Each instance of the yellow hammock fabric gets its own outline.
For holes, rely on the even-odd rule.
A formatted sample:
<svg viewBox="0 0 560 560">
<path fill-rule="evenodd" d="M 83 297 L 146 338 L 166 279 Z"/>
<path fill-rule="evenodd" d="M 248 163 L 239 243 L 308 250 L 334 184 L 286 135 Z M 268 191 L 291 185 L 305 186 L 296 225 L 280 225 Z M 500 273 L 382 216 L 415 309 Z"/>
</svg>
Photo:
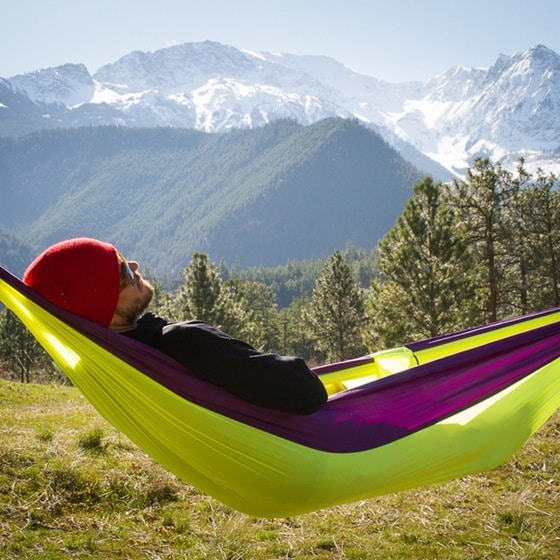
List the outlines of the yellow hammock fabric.
<svg viewBox="0 0 560 560">
<path fill-rule="evenodd" d="M 90 323 L 50 304 L 0 267 L 0 301 L 14 311 L 99 413 L 163 466 L 187 482 L 233 508 L 255 516 L 272 517 L 291 516 L 339 504 L 429 484 L 488 470 L 508 459 L 560 406 L 560 310 L 553 310 L 381 352 L 359 359 L 317 369 L 331 396 L 325 408 L 307 417 L 266 410 L 246 403 L 197 378 L 157 351 Z"/>
</svg>

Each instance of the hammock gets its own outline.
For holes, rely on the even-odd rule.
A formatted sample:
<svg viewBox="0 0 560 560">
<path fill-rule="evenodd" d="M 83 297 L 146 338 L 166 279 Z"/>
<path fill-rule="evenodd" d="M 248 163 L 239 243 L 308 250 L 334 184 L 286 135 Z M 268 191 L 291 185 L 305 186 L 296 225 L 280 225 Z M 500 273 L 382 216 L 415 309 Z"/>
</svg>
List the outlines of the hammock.
<svg viewBox="0 0 560 560">
<path fill-rule="evenodd" d="M 19 317 L 99 413 L 163 466 L 193 486 L 237 510 L 264 518 L 290 516 L 362 499 L 444 481 L 493 468 L 508 459 L 560 406 L 560 310 L 552 310 L 440 337 L 316 369 L 331 395 L 325 408 L 306 417 L 263 409 L 245 402 L 196 377 L 168 357 L 151 348 L 86 321 L 49 303 L 11 274 L 0 268 L 0 300 Z"/>
</svg>

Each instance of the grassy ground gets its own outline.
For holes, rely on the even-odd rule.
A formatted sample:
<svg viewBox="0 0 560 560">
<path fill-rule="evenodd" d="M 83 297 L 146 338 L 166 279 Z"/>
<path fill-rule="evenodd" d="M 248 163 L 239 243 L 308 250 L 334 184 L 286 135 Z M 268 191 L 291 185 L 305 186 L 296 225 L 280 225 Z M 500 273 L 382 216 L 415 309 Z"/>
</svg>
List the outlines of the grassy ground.
<svg viewBox="0 0 560 560">
<path fill-rule="evenodd" d="M 153 462 L 99 417 L 74 388 L 58 386 L 24 385 L 0 380 L 0 558 L 11 559 L 190 559 L 266 560 L 271 559 L 509 559 L 560 559 L 560 412 L 555 415 L 508 463 L 493 472 L 414 491 L 382 497 L 297 517 L 271 520 L 253 518 L 227 508 L 176 479 Z"/>
</svg>

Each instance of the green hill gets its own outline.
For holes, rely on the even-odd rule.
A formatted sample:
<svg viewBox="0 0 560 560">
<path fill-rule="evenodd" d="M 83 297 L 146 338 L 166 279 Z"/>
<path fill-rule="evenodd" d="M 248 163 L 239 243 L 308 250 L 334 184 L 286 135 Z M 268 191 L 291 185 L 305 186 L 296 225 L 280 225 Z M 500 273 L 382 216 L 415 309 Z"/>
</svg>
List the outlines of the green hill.
<svg viewBox="0 0 560 560">
<path fill-rule="evenodd" d="M 15 234 L 37 252 L 56 240 L 82 235 L 93 236 L 115 243 L 130 258 L 138 259 L 155 274 L 177 274 L 196 251 L 209 253 L 211 260 L 222 260 L 242 266 L 273 266 L 294 259 L 326 256 L 348 244 L 371 249 L 393 224 L 422 175 L 394 151 L 380 137 L 354 120 L 328 119 L 306 127 L 290 121 L 275 122 L 257 129 L 236 131 L 220 134 L 206 134 L 191 130 L 100 127 L 44 131 L 20 138 L 0 139 L 0 228 Z"/>
<path fill-rule="evenodd" d="M 22 275 L 27 265 L 34 256 L 32 250 L 13 235 L 5 232 L 0 229 L 0 265 L 18 276 Z"/>
</svg>

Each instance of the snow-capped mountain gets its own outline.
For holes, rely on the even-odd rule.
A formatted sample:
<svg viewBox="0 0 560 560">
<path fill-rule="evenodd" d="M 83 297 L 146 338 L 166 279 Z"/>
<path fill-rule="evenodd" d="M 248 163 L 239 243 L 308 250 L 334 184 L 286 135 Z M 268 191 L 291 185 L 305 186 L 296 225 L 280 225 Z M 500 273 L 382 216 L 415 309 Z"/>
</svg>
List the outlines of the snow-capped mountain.
<svg viewBox="0 0 560 560">
<path fill-rule="evenodd" d="M 208 40 L 202 43 L 188 43 L 151 52 L 132 52 L 90 75 L 85 66 L 70 64 L 0 80 L 0 134 L 13 133 L 15 104 L 21 121 L 21 97 L 31 100 L 35 110 L 24 130 L 41 127 L 116 124 L 127 126 L 165 126 L 194 128 L 208 132 L 224 131 L 236 127 L 255 127 L 279 118 L 290 118 L 306 125 L 331 116 L 355 118 L 377 130 L 412 163 L 440 178 L 450 172 L 460 175 L 475 157 L 484 156 L 512 167 L 524 155 L 529 167 L 541 166 L 545 171 L 560 172 L 560 55 L 541 45 L 510 56 L 500 55 L 494 65 L 487 69 L 453 68 L 423 84 L 415 82 L 394 84 L 356 73 L 339 62 L 327 57 L 244 51 Z"/>
<path fill-rule="evenodd" d="M 402 113 L 392 114 L 394 129 L 400 137 L 411 142 L 425 154 L 451 169 L 461 170 L 477 156 L 483 156 L 512 165 L 523 155 L 528 163 L 559 169 L 560 157 L 560 56 L 540 44 L 526 52 L 507 56 L 501 55 L 493 66 L 487 70 L 454 68 L 426 83 L 422 96 L 405 100 Z"/>
<path fill-rule="evenodd" d="M 14 77 L 9 81 L 14 89 L 20 93 L 24 93 L 34 102 L 38 104 L 61 104 L 70 108 L 91 101 L 95 93 L 95 85 L 85 65 L 81 64 L 67 64 L 56 68 L 48 68 L 35 72 Z"/>
</svg>

